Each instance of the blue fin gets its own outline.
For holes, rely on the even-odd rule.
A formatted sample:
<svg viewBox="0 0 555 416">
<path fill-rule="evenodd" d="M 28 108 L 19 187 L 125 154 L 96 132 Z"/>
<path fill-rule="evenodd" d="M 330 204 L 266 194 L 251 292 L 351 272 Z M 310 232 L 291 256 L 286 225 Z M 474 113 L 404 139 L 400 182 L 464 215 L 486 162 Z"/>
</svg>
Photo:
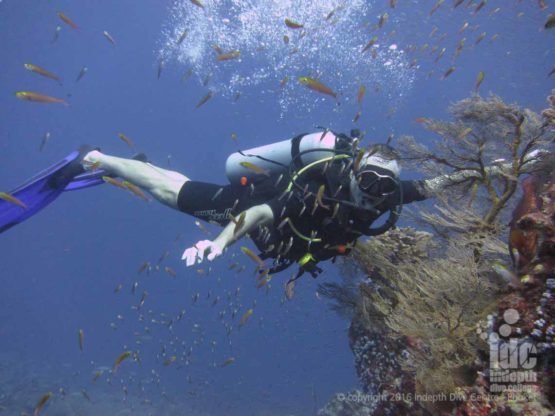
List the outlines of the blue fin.
<svg viewBox="0 0 555 416">
<path fill-rule="evenodd" d="M 51 203 L 64 191 L 79 189 L 103 183 L 102 177 L 105 172 L 97 171 L 88 173 L 83 170 L 80 163 L 85 147 L 82 151 L 74 151 L 60 161 L 39 173 L 9 193 L 24 203 L 28 208 L 23 208 L 7 201 L 0 199 L 0 233 L 5 231 L 31 217 Z"/>
</svg>

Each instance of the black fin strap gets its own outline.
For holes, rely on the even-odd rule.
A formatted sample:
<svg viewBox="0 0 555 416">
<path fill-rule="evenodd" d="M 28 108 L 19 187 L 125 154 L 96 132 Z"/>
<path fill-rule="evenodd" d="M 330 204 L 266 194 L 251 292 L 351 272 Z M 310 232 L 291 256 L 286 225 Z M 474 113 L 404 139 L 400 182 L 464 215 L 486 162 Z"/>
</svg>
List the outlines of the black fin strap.
<svg viewBox="0 0 555 416">
<path fill-rule="evenodd" d="M 303 163 L 300 156 L 300 143 L 305 134 L 301 134 L 303 135 L 298 135 L 291 140 L 291 157 L 294 164 L 295 169 L 298 170 L 302 168 L 303 167 Z"/>
</svg>

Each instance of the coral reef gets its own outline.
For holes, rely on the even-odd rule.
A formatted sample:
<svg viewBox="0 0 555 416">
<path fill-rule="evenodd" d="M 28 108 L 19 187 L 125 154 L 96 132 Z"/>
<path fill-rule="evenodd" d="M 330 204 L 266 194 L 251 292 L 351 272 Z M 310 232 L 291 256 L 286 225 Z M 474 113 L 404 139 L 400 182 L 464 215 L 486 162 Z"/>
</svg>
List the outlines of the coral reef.
<svg viewBox="0 0 555 416">
<path fill-rule="evenodd" d="M 426 232 L 408 228 L 392 230 L 355 247 L 351 259 L 366 277 L 358 284 L 359 294 L 337 288 L 326 293 L 336 301 L 335 308 L 341 310 L 341 303 L 353 312 L 349 336 L 357 373 L 365 400 L 352 408 L 353 414 L 384 415 L 412 414 L 499 415 L 548 415 L 555 399 L 555 329 L 553 321 L 555 294 L 554 157 L 546 151 L 553 140 L 555 95 L 548 98 L 551 108 L 540 114 L 505 103 L 497 97 L 486 99 L 474 95 L 451 106 L 454 122 L 420 119 L 424 126 L 439 136 L 432 152 L 410 137 L 403 138 L 403 159 L 429 174 L 438 175 L 468 171 L 473 174 L 458 176 L 432 208 L 411 214 Z M 345 394 L 340 404 L 335 397 L 321 415 L 344 414 L 353 403 L 345 403 Z M 515 386 L 525 391 L 516 395 Z"/>
<path fill-rule="evenodd" d="M 485 414 L 489 410 L 498 409 L 508 414 L 526 414 L 543 415 L 552 414 L 555 404 L 555 272 L 555 156 L 545 161 L 545 170 L 526 179 L 523 184 L 524 191 L 521 201 L 514 211 L 509 240 L 519 284 L 499 300 L 497 311 L 490 316 L 483 338 L 488 344 L 488 361 L 482 363 L 481 382 L 469 388 L 461 390 L 466 397 L 479 395 L 483 399 L 478 402 L 466 399 L 457 409 L 456 415 Z M 501 346 L 507 346 L 509 354 L 518 354 L 518 360 L 513 360 L 511 356 L 504 356 Z M 502 392 L 498 396 L 487 393 Z"/>
</svg>

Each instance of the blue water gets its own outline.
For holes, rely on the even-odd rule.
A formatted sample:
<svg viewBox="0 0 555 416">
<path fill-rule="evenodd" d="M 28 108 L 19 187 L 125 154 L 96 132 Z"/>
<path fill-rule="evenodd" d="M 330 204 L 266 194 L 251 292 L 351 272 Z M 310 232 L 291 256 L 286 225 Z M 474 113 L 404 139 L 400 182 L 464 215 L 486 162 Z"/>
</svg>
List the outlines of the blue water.
<svg viewBox="0 0 555 416">
<path fill-rule="evenodd" d="M 455 10 L 448 0 L 430 17 L 434 1 L 399 0 L 395 9 L 390 9 L 388 0 L 347 2 L 327 21 L 328 13 L 344 3 L 339 1 L 204 0 L 204 11 L 187 0 L 54 1 L 0 0 L 0 49 L 3 63 L 0 78 L 0 190 L 8 191 L 38 171 L 60 159 L 84 142 L 101 147 L 103 152 L 129 158 L 133 153 L 116 135 L 123 131 L 155 164 L 182 172 L 190 178 L 225 184 L 225 158 L 234 151 L 282 140 L 320 125 L 346 132 L 356 126 L 365 131 L 367 140 L 382 142 L 390 135 L 414 134 L 426 144 L 434 138 L 414 120 L 418 117 L 448 118 L 447 106 L 471 93 L 479 70 L 487 75 L 479 91 L 541 112 L 555 79 L 546 75 L 555 64 L 554 33 L 542 29 L 547 16 L 555 11 L 555 2 L 547 0 L 548 10 L 541 10 L 535 0 L 490 0 L 478 14 L 473 13 L 478 1 L 467 1 Z M 237 247 L 251 244 L 244 240 L 215 262 L 187 270 L 180 260 L 183 249 L 206 237 L 190 218 L 154 202 L 148 203 L 106 185 L 65 195 L 35 217 L 0 236 L 0 348 L 0 387 L 19 371 L 23 393 L 15 411 L 31 410 L 42 393 L 54 391 L 59 405 L 61 386 L 69 394 L 86 390 L 93 401 L 84 403 L 85 414 L 101 414 L 100 403 L 107 397 L 116 398 L 114 409 L 133 406 L 138 414 L 163 414 L 169 403 L 193 415 L 307 415 L 325 404 L 332 394 L 358 386 L 347 338 L 348 322 L 329 311 L 327 302 L 316 295 L 317 281 L 307 278 L 299 282 L 293 301 L 284 301 L 282 285 L 293 271 L 275 277 L 269 290 L 256 290 L 252 266 Z M 68 100 L 69 106 L 20 102 L 13 93 L 20 90 L 36 91 Z M 115 376 L 107 372 L 92 383 L 93 372 L 100 366 L 111 367 L 116 357 L 126 349 L 138 352 L 141 362 L 126 361 Z M 302 87 L 295 79 L 299 76 L 319 77 L 339 94 L 337 101 Z M 63 86 L 25 70 L 23 63 L 33 63 L 60 75 Z M 214 43 L 225 51 L 240 50 L 241 59 L 217 63 Z M 360 84 L 368 86 L 358 123 L 351 122 L 359 108 L 355 95 Z M 155 265 L 167 250 L 158 272 L 136 273 L 145 260 Z M 285 17 L 305 24 L 306 37 L 284 25 Z M 338 280 L 339 268 L 330 264 L 319 280 Z M 241 315 L 252 306 L 255 314 L 239 332 L 237 327 Z M 361 50 L 375 34 L 378 38 L 374 56 Z M 61 10 L 77 23 L 79 30 L 72 29 L 57 17 Z M 85 330 L 85 349 L 78 350 L 77 330 Z M 381 29 L 371 30 L 385 11 L 390 17 Z M 204 106 L 194 108 L 209 89 L 215 94 Z M 247 267 L 241 274 L 227 269 L 235 261 Z M 463 36 L 467 40 L 458 58 L 454 57 L 456 46 Z M 139 313 L 134 309 L 146 289 L 148 296 Z M 178 48 L 175 41 L 186 28 L 188 36 Z M 174 354 L 180 359 L 167 367 L 162 362 Z M 101 33 L 106 29 L 117 43 L 111 45 Z M 440 78 L 452 64 L 457 68 L 447 79 Z M 162 270 L 168 265 L 178 273 L 175 279 Z M 84 65 L 89 70 L 78 83 L 75 79 Z M 484 30 L 488 35 L 474 47 L 475 38 Z M 57 25 L 63 27 L 56 42 L 51 43 Z M 222 369 L 221 365 L 229 356 L 237 360 Z M 1 393 L 14 385 L 0 388 L 0 405 L 7 399 Z M 46 131 L 51 139 L 38 151 Z M 441 59 L 434 61 L 443 46 L 447 50 Z M 164 64 L 159 80 L 157 75 L 160 59 Z M 185 80 L 180 79 L 190 68 L 193 74 Z M 139 282 L 135 295 L 130 293 L 133 283 Z M 208 226 L 214 237 L 219 229 Z M 229 337 L 225 326 L 234 325 Z M 184 308 L 184 318 L 175 321 Z"/>
</svg>

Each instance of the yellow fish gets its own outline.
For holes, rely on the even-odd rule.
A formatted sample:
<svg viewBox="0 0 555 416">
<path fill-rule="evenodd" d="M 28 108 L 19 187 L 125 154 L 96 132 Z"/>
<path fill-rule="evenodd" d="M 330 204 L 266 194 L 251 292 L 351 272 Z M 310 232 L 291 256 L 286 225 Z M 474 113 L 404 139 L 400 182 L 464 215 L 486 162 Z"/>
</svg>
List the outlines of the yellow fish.
<svg viewBox="0 0 555 416">
<path fill-rule="evenodd" d="M 261 269 L 265 268 L 265 265 L 262 259 L 248 248 L 242 245 L 241 250 L 241 251 L 255 262 L 258 266 Z"/>
<path fill-rule="evenodd" d="M 4 192 L 0 192 L 0 199 L 2 199 L 13 204 L 18 206 L 24 209 L 27 209 L 27 205 L 17 198 L 8 193 Z"/>
<path fill-rule="evenodd" d="M 240 52 L 241 51 L 236 50 L 226 53 L 218 54 L 217 58 L 217 61 L 225 61 L 234 59 L 240 57 Z"/>
<path fill-rule="evenodd" d="M 357 94 L 357 101 L 359 105 L 361 104 L 366 92 L 366 86 L 364 85 L 360 85 Z"/>
<path fill-rule="evenodd" d="M 478 74 L 475 85 L 475 91 L 479 91 L 478 90 L 485 77 L 485 75 L 484 71 L 480 71 Z"/>
<path fill-rule="evenodd" d="M 300 83 L 308 88 L 321 93 L 337 98 L 337 94 L 331 89 L 327 86 L 319 81 L 306 76 L 298 77 L 299 84 Z"/>
<path fill-rule="evenodd" d="M 461 140 L 465 138 L 472 130 L 471 126 L 462 130 L 457 137 L 457 139 Z"/>
<path fill-rule="evenodd" d="M 116 373 L 122 362 L 132 356 L 130 351 L 125 351 L 119 355 L 115 361 L 112 368 L 113 373 Z"/>
<path fill-rule="evenodd" d="M 124 180 L 121 184 L 136 196 L 142 199 L 147 202 L 150 202 L 150 200 L 142 190 L 137 186 L 129 182 Z"/>
<path fill-rule="evenodd" d="M 259 289 L 265 286 L 271 281 L 272 277 L 271 275 L 266 275 L 261 278 L 256 286 L 257 289 Z"/>
<path fill-rule="evenodd" d="M 74 29 L 77 30 L 79 29 L 77 25 L 68 17 L 63 13 L 61 12 L 57 12 L 57 14 L 62 21 L 67 24 Z"/>
<path fill-rule="evenodd" d="M 65 100 L 58 98 L 45 95 L 38 93 L 27 91 L 19 91 L 15 94 L 18 99 L 24 100 L 41 103 L 59 103 L 67 105 L 69 104 Z"/>
<path fill-rule="evenodd" d="M 241 327 L 245 325 L 254 312 L 252 308 L 248 310 L 244 313 L 240 320 L 239 326 Z"/>
<path fill-rule="evenodd" d="M 111 184 L 112 185 L 122 189 L 128 189 L 123 185 L 123 181 L 119 181 L 111 177 L 107 176 L 102 176 L 102 179 L 106 182 Z"/>
<path fill-rule="evenodd" d="M 27 63 L 25 64 L 24 65 L 25 69 L 40 75 L 47 78 L 57 81 L 58 83 L 62 83 L 61 82 L 60 78 L 56 75 L 40 67 L 33 64 Z"/>
<path fill-rule="evenodd" d="M 231 219 L 235 224 L 236 225 L 233 232 L 234 235 L 241 229 L 245 222 L 246 212 L 242 212 L 239 217 L 238 219 L 235 219 L 230 213 Z"/>
<path fill-rule="evenodd" d="M 292 29 L 299 29 L 304 27 L 304 25 L 296 22 L 290 19 L 286 18 L 285 21 L 286 26 Z"/>
<path fill-rule="evenodd" d="M 177 357 L 174 355 L 164 361 L 164 366 L 168 366 L 173 363 L 177 360 Z"/>
<path fill-rule="evenodd" d="M 95 382 L 103 375 L 103 371 L 101 370 L 99 370 L 94 373 L 92 381 Z"/>
<path fill-rule="evenodd" d="M 257 174 L 261 174 L 264 175 L 269 176 L 269 173 L 264 169 L 250 162 L 242 161 L 244 162 L 240 162 L 240 165 L 245 168 L 250 170 Z"/>
<path fill-rule="evenodd" d="M 319 189 L 316 196 L 315 200 L 318 205 L 323 208 L 328 210 L 331 208 L 327 205 L 325 205 L 322 199 L 323 195 L 324 197 L 325 190 L 325 186 L 326 185 L 322 184 Z"/>
<path fill-rule="evenodd" d="M 134 148 L 134 142 L 128 137 L 126 135 L 122 133 L 118 133 L 118 137 L 127 144 L 130 148 Z"/>
</svg>

